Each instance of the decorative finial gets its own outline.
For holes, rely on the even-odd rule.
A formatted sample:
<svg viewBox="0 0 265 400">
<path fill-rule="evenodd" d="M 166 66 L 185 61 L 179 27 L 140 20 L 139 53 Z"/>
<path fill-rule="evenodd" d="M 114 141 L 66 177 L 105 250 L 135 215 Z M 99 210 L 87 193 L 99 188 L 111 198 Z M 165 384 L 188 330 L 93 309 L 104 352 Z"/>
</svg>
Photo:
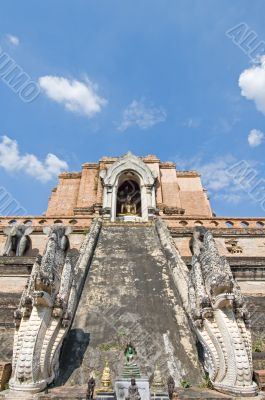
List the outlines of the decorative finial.
<svg viewBox="0 0 265 400">
<path fill-rule="evenodd" d="M 112 391 L 111 376 L 108 360 L 106 358 L 105 362 L 105 366 L 103 370 L 101 381 L 101 388 L 97 391 L 104 392 L 110 392 Z"/>
<path fill-rule="evenodd" d="M 157 365 L 156 364 L 154 372 L 154 376 L 152 384 L 152 387 L 155 393 L 162 393 L 165 389 L 161 373 Z"/>
</svg>

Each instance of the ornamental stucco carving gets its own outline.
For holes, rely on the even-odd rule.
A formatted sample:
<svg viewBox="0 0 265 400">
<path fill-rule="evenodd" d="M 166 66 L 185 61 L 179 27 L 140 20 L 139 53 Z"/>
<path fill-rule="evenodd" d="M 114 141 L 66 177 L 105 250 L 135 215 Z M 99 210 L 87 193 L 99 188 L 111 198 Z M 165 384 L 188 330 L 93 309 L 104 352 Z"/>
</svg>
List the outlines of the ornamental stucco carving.
<svg viewBox="0 0 265 400">
<path fill-rule="evenodd" d="M 75 264 L 69 248 L 69 236 L 72 228 L 61 225 L 54 225 L 43 230 L 48 236 L 46 248 L 43 255 L 36 258 L 30 277 L 22 295 L 19 307 L 15 312 L 15 334 L 13 352 L 12 375 L 10 382 L 10 390 L 35 392 L 39 392 L 52 382 L 58 370 L 58 364 L 60 349 L 64 338 L 69 328 L 75 312 L 86 274 L 94 250 L 101 225 L 101 220 L 96 220 L 93 224 L 81 247 L 79 257 Z"/>
<path fill-rule="evenodd" d="M 249 318 L 239 286 L 233 277 L 230 267 L 226 258 L 219 255 L 215 241 L 210 231 L 199 227 L 195 229 L 191 243 L 191 249 L 193 253 L 189 284 L 189 302 L 191 313 L 191 318 L 197 335 L 204 349 L 205 361 L 205 368 L 215 389 L 225 393 L 235 394 L 239 396 L 254 396 L 257 391 L 257 386 L 252 380 L 253 373 L 251 339 L 249 327 Z"/>
<path fill-rule="evenodd" d="M 141 191 L 142 215 L 142 221 L 148 221 L 149 217 L 154 214 L 154 210 L 156 210 L 155 190 L 156 178 L 157 178 L 156 173 L 151 170 L 141 159 L 130 152 L 128 152 L 125 156 L 121 157 L 106 170 L 102 170 L 100 174 L 103 184 L 104 189 L 103 194 L 103 214 L 105 209 L 111 211 L 105 215 L 110 215 L 110 219 L 114 221 L 116 217 L 116 210 L 117 192 L 120 177 L 125 173 L 130 171 L 134 173 L 138 181 Z"/>
<path fill-rule="evenodd" d="M 228 239 L 230 240 L 226 240 L 225 243 L 227 249 L 229 253 L 234 254 L 239 254 L 243 253 L 243 248 L 238 244 L 238 240 L 234 239 Z"/>
<path fill-rule="evenodd" d="M 257 392 L 257 387 L 252 380 L 252 363 L 251 340 L 249 328 L 249 318 L 240 289 L 232 274 L 226 258 L 220 256 L 212 233 L 201 227 L 196 227 L 191 241 L 192 259 L 192 267 L 190 273 L 184 262 L 168 229 L 161 219 L 156 218 L 156 227 L 163 251 L 166 256 L 175 283 L 187 314 L 191 319 L 194 330 L 204 349 L 204 366 L 215 389 L 225 393 L 241 396 L 254 396 Z M 28 283 L 23 292 L 19 307 L 15 313 L 15 335 L 13 355 L 12 376 L 10 383 L 10 390 L 35 392 L 39 392 L 52 382 L 58 371 L 58 363 L 61 345 L 74 317 L 84 282 L 97 242 L 102 223 L 100 219 L 95 219 L 80 249 L 77 261 L 73 259 L 69 246 L 69 236 L 71 229 L 62 225 L 56 225 L 44 230 L 48 237 L 46 248 L 43 255 L 36 258 Z"/>
</svg>

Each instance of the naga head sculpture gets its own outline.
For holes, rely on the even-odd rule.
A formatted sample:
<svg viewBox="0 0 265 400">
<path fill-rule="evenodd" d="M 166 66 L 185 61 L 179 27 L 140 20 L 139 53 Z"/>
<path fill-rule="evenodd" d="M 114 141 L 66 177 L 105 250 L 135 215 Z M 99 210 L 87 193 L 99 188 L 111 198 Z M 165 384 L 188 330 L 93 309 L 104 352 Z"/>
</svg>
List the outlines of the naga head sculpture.
<svg viewBox="0 0 265 400">
<path fill-rule="evenodd" d="M 234 278 L 229 264 L 224 256 L 220 256 L 217 245 L 211 232 L 207 231 L 203 232 L 203 237 L 200 236 L 200 230 L 196 228 L 192 241 L 193 249 L 192 268 L 190 274 L 189 297 L 192 321 L 195 330 L 204 350 L 204 366 L 215 389 L 228 394 L 242 395 L 242 397 L 253 396 L 257 393 L 257 386 L 252 380 L 253 368 L 252 370 L 251 344 L 249 328 L 248 315 L 239 286 Z"/>
</svg>

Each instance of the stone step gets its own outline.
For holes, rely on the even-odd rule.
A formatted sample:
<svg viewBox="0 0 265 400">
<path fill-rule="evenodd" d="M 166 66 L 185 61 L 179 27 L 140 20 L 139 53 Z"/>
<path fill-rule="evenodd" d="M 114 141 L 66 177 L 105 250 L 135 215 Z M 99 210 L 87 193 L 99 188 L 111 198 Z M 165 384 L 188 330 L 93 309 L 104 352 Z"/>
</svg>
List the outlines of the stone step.
<svg viewBox="0 0 265 400">
<path fill-rule="evenodd" d="M 0 393 L 0 400 L 71 400 L 69 399 L 78 400 L 86 400 L 86 387 L 82 386 L 65 386 L 63 387 L 51 389 L 46 393 L 31 394 L 24 392 L 14 392 L 8 390 Z M 178 396 L 179 400 L 190 400 L 194 399 L 201 400 L 248 400 L 265 400 L 265 392 L 264 395 L 262 393 L 257 396 L 253 398 L 245 397 L 244 398 L 238 397 L 228 396 L 212 390 L 203 389 L 199 388 L 190 388 L 188 389 L 178 389 Z"/>
<path fill-rule="evenodd" d="M 190 371 L 186 374 L 177 372 L 173 378 L 177 381 L 186 380 L 195 385 L 200 383 L 203 378 L 197 355 L 196 343 L 187 318 L 183 311 L 182 303 L 173 280 L 170 270 L 155 228 L 153 224 L 136 226 L 120 225 L 103 225 L 88 274 L 71 329 L 63 345 L 60 361 L 60 372 L 56 382 L 57 386 L 65 384 L 69 385 L 85 384 L 89 376 L 91 370 L 96 371 L 96 383 L 100 386 L 100 377 L 104 367 L 104 361 L 107 357 L 113 377 L 123 375 L 124 365 L 124 352 L 126 344 L 131 340 L 137 351 L 136 362 L 143 375 L 151 375 L 157 362 L 165 367 L 167 376 L 171 374 L 167 365 L 179 365 L 178 371 Z M 185 351 L 185 346 L 189 346 L 190 352 Z M 168 363 L 168 354 L 170 354 L 170 363 Z M 179 344 L 173 347 L 175 343 Z"/>
<path fill-rule="evenodd" d="M 216 391 L 207 389 L 195 388 L 192 388 L 188 389 L 178 389 L 178 396 L 179 400 L 189 400 L 193 399 L 210 400 L 222 400 L 220 399 L 227 400 L 245 400 L 249 399 L 254 400 L 265 400 L 265 396 L 261 395 L 254 397 L 236 397 L 222 394 Z"/>
</svg>

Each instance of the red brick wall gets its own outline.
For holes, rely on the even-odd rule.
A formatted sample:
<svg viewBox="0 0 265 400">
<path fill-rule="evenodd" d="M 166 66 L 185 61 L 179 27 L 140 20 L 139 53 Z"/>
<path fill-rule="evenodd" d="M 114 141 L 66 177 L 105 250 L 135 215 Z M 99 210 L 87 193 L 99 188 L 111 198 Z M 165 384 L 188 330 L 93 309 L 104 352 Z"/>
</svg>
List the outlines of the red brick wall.
<svg viewBox="0 0 265 400">
<path fill-rule="evenodd" d="M 176 167 L 174 163 L 169 162 L 161 163 L 159 159 L 154 156 L 147 156 L 142 159 L 155 174 L 157 176 L 156 199 L 157 205 L 163 204 L 165 207 L 182 208 L 185 210 L 185 215 L 193 216 L 206 216 L 210 217 L 212 215 L 210 205 L 205 192 L 202 186 L 200 177 L 195 171 L 176 171 Z M 52 193 L 48 206 L 46 216 L 69 216 L 74 215 L 74 208 L 85 208 L 93 206 L 94 203 L 102 204 L 103 200 L 103 189 L 101 180 L 99 176 L 99 172 L 104 169 L 108 169 L 117 159 L 116 158 L 104 157 L 98 164 L 94 163 L 87 163 L 83 165 L 82 173 L 64 173 L 59 176 L 59 182 L 57 187 Z"/>
<path fill-rule="evenodd" d="M 73 208 L 76 206 L 79 189 L 80 181 L 80 174 L 73 174 L 69 173 L 69 174 L 66 173 L 59 176 L 59 182 L 55 192 L 53 194 L 48 204 L 48 208 L 45 216 L 53 216 L 51 215 L 60 216 L 64 216 L 73 215 Z"/>
<path fill-rule="evenodd" d="M 89 207 L 96 203 L 97 199 L 98 174 L 99 169 L 97 164 L 87 163 L 83 165 L 83 168 L 80 183 L 76 207 Z"/>
<path fill-rule="evenodd" d="M 165 168 L 161 167 L 160 170 L 161 181 L 162 191 L 162 203 L 168 207 L 181 207 L 181 205 L 179 195 L 179 187 L 177 181 L 176 175 L 176 171 L 175 167 L 173 168 Z"/>
</svg>

